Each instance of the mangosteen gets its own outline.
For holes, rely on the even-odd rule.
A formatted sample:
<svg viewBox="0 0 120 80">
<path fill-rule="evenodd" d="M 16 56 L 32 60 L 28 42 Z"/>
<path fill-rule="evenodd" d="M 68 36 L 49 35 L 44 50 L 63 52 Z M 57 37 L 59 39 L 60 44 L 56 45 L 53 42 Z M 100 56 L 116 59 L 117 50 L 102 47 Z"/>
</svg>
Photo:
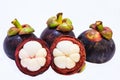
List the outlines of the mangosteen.
<svg viewBox="0 0 120 80">
<path fill-rule="evenodd" d="M 57 15 L 49 18 L 47 22 L 47 29 L 46 27 L 42 33 L 41 32 L 40 38 L 45 41 L 46 41 L 49 47 L 50 47 L 54 40 L 56 38 L 62 35 L 69 35 L 75 37 L 74 32 L 71 30 L 73 30 L 73 26 L 71 20 L 68 18 L 64 18 L 63 20 L 62 15 L 62 13 L 58 13 Z"/>
<path fill-rule="evenodd" d="M 20 42 L 21 42 L 25 39 L 33 37 L 32 38 L 34 37 L 35 38 L 37 37 L 33 34 L 34 30 L 31 26 L 27 24 L 22 25 L 17 21 L 19 20 L 15 19 L 12 21 L 12 24 L 16 25 L 15 26 L 10 28 L 8 31 L 7 35 L 4 40 L 3 47 L 6 54 L 9 58 L 14 60 L 16 58 L 14 56 L 16 48 Z"/>
<path fill-rule="evenodd" d="M 50 49 L 52 56 L 53 60 L 51 64 L 52 69 L 56 71 L 58 73 L 64 75 L 69 75 L 77 73 L 82 71 L 85 65 L 85 61 L 86 57 L 84 45 L 79 40 L 74 37 L 63 35 L 64 36 L 60 36 L 54 40 L 53 44 L 51 45 Z"/>
<path fill-rule="evenodd" d="M 91 29 L 85 31 L 78 36 L 78 39 L 83 42 L 84 45 L 86 50 L 86 61 L 93 63 L 97 63 L 101 64 L 99 63 L 104 63 L 110 60 L 111 60 L 115 53 L 115 44 L 113 38 L 112 40 L 112 35 L 113 33 L 111 29 L 109 27 L 103 26 L 102 21 L 96 21 L 95 23 L 90 25 L 90 27 Z"/>
<path fill-rule="evenodd" d="M 51 55 L 46 43 L 42 40 L 37 38 L 28 38 L 30 39 L 23 40 L 17 47 L 15 53 L 15 61 L 17 66 L 20 71 L 27 75 L 34 76 L 36 76 L 43 73 L 44 72 L 48 69 L 51 63 Z"/>
</svg>

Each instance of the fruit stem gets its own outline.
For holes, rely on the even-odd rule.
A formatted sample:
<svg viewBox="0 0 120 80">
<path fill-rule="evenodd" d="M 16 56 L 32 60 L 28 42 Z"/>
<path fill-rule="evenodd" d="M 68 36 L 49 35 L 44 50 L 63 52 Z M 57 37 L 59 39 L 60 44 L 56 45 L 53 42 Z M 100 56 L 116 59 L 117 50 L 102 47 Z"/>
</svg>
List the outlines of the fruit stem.
<svg viewBox="0 0 120 80">
<path fill-rule="evenodd" d="M 58 13 L 57 16 L 57 22 L 60 24 L 62 24 L 62 17 L 63 13 Z"/>
<path fill-rule="evenodd" d="M 16 18 L 11 22 L 14 26 L 15 24 L 15 27 L 21 30 L 22 28 L 22 26 Z"/>
<path fill-rule="evenodd" d="M 96 21 L 96 23 L 95 23 L 97 27 L 98 31 L 100 31 L 100 32 L 104 30 L 104 28 L 102 22 L 103 21 Z"/>
</svg>

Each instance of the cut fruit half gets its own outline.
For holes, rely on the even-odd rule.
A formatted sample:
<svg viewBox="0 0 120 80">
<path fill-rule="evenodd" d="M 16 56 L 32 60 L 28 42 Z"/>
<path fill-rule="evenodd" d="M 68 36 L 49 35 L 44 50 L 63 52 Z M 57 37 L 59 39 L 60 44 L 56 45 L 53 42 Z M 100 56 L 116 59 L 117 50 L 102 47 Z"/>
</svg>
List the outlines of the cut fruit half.
<svg viewBox="0 0 120 80">
<path fill-rule="evenodd" d="M 85 54 L 85 50 L 83 45 L 80 41 L 73 37 L 67 36 L 61 36 L 57 38 L 56 38 L 53 43 L 50 49 L 52 54 L 53 60 L 51 66 L 56 72 L 62 74 L 66 75 L 73 74 L 79 72 L 82 68 L 82 67 L 85 63 L 86 56 Z"/>
<path fill-rule="evenodd" d="M 31 76 L 35 76 L 42 73 L 48 69 L 50 65 L 51 61 L 51 55 L 49 50 L 45 42 L 39 39 L 35 39 L 32 38 L 25 40 L 21 43 L 20 44 L 17 48 L 15 54 L 15 61 L 18 68 L 24 73 Z"/>
</svg>

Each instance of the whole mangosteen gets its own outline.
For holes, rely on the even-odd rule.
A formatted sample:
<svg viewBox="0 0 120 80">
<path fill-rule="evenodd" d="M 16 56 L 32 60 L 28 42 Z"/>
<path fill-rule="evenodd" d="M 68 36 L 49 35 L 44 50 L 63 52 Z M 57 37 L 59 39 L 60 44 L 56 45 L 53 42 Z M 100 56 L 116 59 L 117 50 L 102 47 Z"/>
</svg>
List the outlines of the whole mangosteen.
<svg viewBox="0 0 120 80">
<path fill-rule="evenodd" d="M 50 47 L 54 40 L 56 38 L 62 35 L 69 35 L 75 37 L 75 36 L 72 30 L 73 30 L 73 26 L 71 20 L 68 18 L 64 18 L 63 20 L 62 15 L 62 13 L 58 13 L 57 16 L 50 17 L 47 22 L 47 28 L 45 28 L 43 32 L 41 34 L 40 38 L 45 41 L 46 41 L 49 47 Z"/>
<path fill-rule="evenodd" d="M 4 40 L 3 47 L 3 48 L 5 52 L 8 57 L 14 60 L 16 58 L 14 56 L 16 48 L 20 42 L 21 42 L 25 39 L 29 38 L 33 37 L 31 38 L 35 38 L 37 37 L 33 34 L 34 30 L 31 26 L 27 24 L 22 25 L 17 21 L 19 20 L 15 19 L 12 21 L 12 24 L 16 25 L 15 26 L 10 28 L 8 31 L 7 35 Z"/>
<path fill-rule="evenodd" d="M 54 40 L 53 44 L 51 45 L 50 49 L 52 56 L 53 60 L 51 65 L 52 69 L 56 71 L 58 73 L 64 75 L 69 75 L 77 73 L 83 71 L 83 70 L 85 66 L 85 61 L 86 57 L 84 45 L 79 40 L 74 37 L 63 35 L 64 36 L 60 36 Z"/>
<path fill-rule="evenodd" d="M 104 63 L 108 61 L 114 56 L 115 52 L 115 44 L 112 38 L 112 34 L 113 34 L 112 30 L 108 27 L 103 26 L 102 21 L 96 21 L 96 22 L 95 24 L 91 24 L 90 27 L 91 29 L 85 31 L 78 36 L 78 39 L 83 42 L 84 45 L 86 50 L 86 60 L 93 63 Z"/>
</svg>

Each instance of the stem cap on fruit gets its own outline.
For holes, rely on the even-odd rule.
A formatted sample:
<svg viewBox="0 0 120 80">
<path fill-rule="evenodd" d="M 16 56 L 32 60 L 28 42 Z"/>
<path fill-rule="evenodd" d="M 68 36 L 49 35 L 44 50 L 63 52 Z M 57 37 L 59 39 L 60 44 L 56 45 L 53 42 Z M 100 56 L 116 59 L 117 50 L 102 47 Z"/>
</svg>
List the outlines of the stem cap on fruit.
<svg viewBox="0 0 120 80">
<path fill-rule="evenodd" d="M 17 34 L 19 31 L 20 30 L 15 27 L 11 27 L 8 31 L 7 34 L 8 36 L 12 36 Z"/>
<path fill-rule="evenodd" d="M 63 32 L 66 32 L 74 30 L 73 29 L 72 23 L 70 19 L 68 18 L 66 18 L 62 19 L 62 15 L 64 15 L 62 13 L 58 13 L 57 15 L 49 18 L 47 22 L 48 27 L 53 28 L 57 28 L 55 29 Z"/>
<path fill-rule="evenodd" d="M 34 30 L 30 25 L 26 24 L 25 24 L 23 28 L 20 30 L 19 35 L 25 34 L 29 34 L 33 32 L 34 32 Z"/>
<path fill-rule="evenodd" d="M 31 26 L 27 24 L 23 25 L 20 24 L 17 19 L 15 19 L 11 22 L 14 26 L 15 24 L 15 27 L 12 27 L 9 29 L 7 34 L 9 35 L 7 36 L 11 36 L 19 34 L 20 35 L 26 34 L 30 34 L 30 33 L 34 32 L 34 30 Z"/>
<path fill-rule="evenodd" d="M 112 38 L 112 34 L 113 34 L 111 29 L 108 27 L 104 27 L 102 23 L 102 21 L 96 21 L 95 24 L 91 24 L 90 27 L 91 28 L 98 31 L 101 35 L 102 36 L 106 39 L 109 40 Z"/>
<path fill-rule="evenodd" d="M 73 28 L 71 20 L 67 18 L 64 18 L 62 22 L 62 24 L 60 24 L 57 28 L 57 30 L 64 31 L 62 32 L 67 32 L 73 30 Z"/>
<path fill-rule="evenodd" d="M 109 40 L 112 38 L 112 34 L 113 34 L 111 29 L 108 27 L 104 27 L 104 29 L 101 33 L 101 35 L 105 38 Z"/>
<path fill-rule="evenodd" d="M 58 26 L 58 22 L 56 21 L 57 19 L 57 17 L 53 16 L 54 17 L 50 17 L 47 22 L 47 25 L 51 28 L 56 28 Z"/>
</svg>

